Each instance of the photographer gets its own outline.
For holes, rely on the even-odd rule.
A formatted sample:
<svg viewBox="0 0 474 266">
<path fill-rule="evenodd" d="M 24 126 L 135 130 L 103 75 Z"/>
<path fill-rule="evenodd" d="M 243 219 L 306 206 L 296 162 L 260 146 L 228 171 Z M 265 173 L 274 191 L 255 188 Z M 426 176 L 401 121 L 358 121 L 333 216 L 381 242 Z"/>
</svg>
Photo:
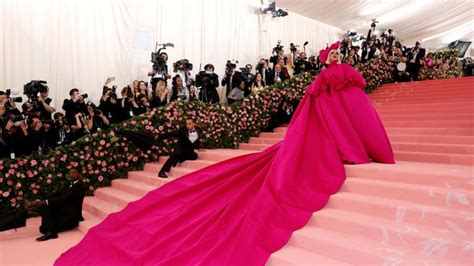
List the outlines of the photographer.
<svg viewBox="0 0 474 266">
<path fill-rule="evenodd" d="M 10 95 L 9 90 L 7 90 L 7 93 L 2 91 L 0 91 L 0 106 L 4 106 L 5 108 L 5 114 L 9 116 L 11 115 L 16 116 L 21 116 L 21 113 L 16 106 L 16 102 L 22 102 L 17 100 L 22 99 L 19 97 L 15 98 L 11 98 Z"/>
<path fill-rule="evenodd" d="M 53 134 L 56 140 L 56 145 L 69 144 L 72 140 L 72 134 L 70 124 L 66 123 L 65 119 L 64 114 L 58 112 L 54 114 L 54 129 Z"/>
<path fill-rule="evenodd" d="M 211 63 L 204 66 L 204 71 L 199 72 L 196 76 L 196 86 L 200 88 L 199 96 L 198 97 L 200 101 L 204 102 L 215 103 L 219 103 L 219 95 L 217 91 L 217 87 L 219 86 L 219 80 L 218 75 L 214 73 L 214 67 Z"/>
<path fill-rule="evenodd" d="M 417 81 L 420 68 L 420 61 L 424 58 L 425 54 L 425 49 L 421 48 L 421 44 L 418 41 L 408 54 L 407 70 L 411 75 L 411 77 L 413 81 Z"/>
<path fill-rule="evenodd" d="M 44 86 L 40 87 L 38 101 L 38 110 L 40 111 L 41 115 L 42 116 L 40 116 L 43 121 L 47 120 L 51 120 L 52 113 L 55 112 L 55 108 L 52 104 L 52 99 L 48 97 L 49 93 L 49 91 L 48 87 Z"/>
<path fill-rule="evenodd" d="M 187 59 L 183 59 L 178 61 L 173 64 L 173 72 L 177 73 L 181 78 L 183 82 L 185 87 L 189 87 L 194 81 L 192 77 L 192 70 L 193 66 Z"/>
<path fill-rule="evenodd" d="M 184 86 L 183 81 L 179 75 L 177 75 L 173 78 L 172 85 L 172 90 L 170 98 L 170 102 L 179 100 L 180 101 L 189 102 L 190 97 L 188 88 Z"/>
<path fill-rule="evenodd" d="M 226 87 L 226 98 L 233 89 L 238 87 L 240 83 L 244 80 L 244 78 L 241 72 L 237 71 L 236 70 L 236 64 L 230 62 L 232 61 L 228 60 L 226 64 L 225 74 L 221 83 L 221 85 Z"/>
<path fill-rule="evenodd" d="M 64 100 L 62 108 L 65 112 L 66 119 L 70 122 L 75 121 L 76 117 L 75 119 L 76 114 L 81 113 L 85 113 L 86 110 L 85 105 L 81 99 L 82 98 L 87 98 L 87 94 L 81 96 L 79 90 L 76 88 L 74 88 L 69 91 L 70 99 L 66 99 Z"/>
<path fill-rule="evenodd" d="M 150 84 L 151 84 L 153 93 L 155 92 L 156 87 L 157 83 L 161 80 L 167 81 L 167 80 L 172 77 L 168 74 L 168 67 L 166 63 L 168 59 L 168 57 L 167 53 L 163 52 L 161 52 L 157 57 L 153 52 L 153 56 L 154 55 L 152 59 L 153 65 L 152 70 L 147 75 L 151 77 Z"/>
<path fill-rule="evenodd" d="M 108 84 L 114 80 L 116 78 L 112 77 L 108 77 L 103 87 L 103 92 L 101 97 L 100 100 L 99 108 L 102 112 L 108 119 L 111 123 L 119 122 L 121 114 L 120 110 L 120 106 L 117 101 L 116 86 L 112 86 L 112 88 L 108 87 Z"/>
<path fill-rule="evenodd" d="M 241 68 L 241 72 L 244 79 L 246 85 L 245 88 L 245 93 L 244 91 L 245 96 L 248 96 L 251 92 L 251 90 L 255 76 L 252 72 L 253 67 L 249 64 L 248 64 L 244 67 L 246 68 Z"/>
<path fill-rule="evenodd" d="M 268 82 L 271 78 L 271 70 L 269 66 L 269 61 L 265 59 L 261 58 L 256 68 L 256 73 L 260 73 L 262 75 L 262 79 L 264 83 Z"/>
<path fill-rule="evenodd" d="M 269 61 L 272 63 L 273 63 L 273 69 L 277 63 L 278 65 L 278 61 L 281 59 L 284 59 L 284 50 L 282 44 L 281 46 L 281 41 L 279 40 L 276 46 L 277 47 L 274 47 L 272 52 L 272 56 Z"/>
<path fill-rule="evenodd" d="M 39 116 L 35 116 L 30 118 L 30 122 L 28 130 L 28 134 L 29 144 L 31 150 L 31 154 L 33 155 L 37 155 L 41 156 L 43 154 L 42 151 L 46 137 L 42 122 Z"/>
<path fill-rule="evenodd" d="M 88 133 L 94 133 L 98 131 L 100 131 L 107 128 L 110 124 L 110 123 L 106 116 L 104 116 L 101 110 L 91 102 L 88 102 L 86 106 L 87 106 L 87 111 L 86 122 L 84 126 L 87 130 L 88 128 Z"/>
<path fill-rule="evenodd" d="M 150 106 L 150 102 L 147 96 L 143 94 L 139 94 L 137 98 L 138 109 L 137 107 L 134 111 L 135 115 L 139 115 L 147 112 L 150 111 L 151 107 Z"/>
<path fill-rule="evenodd" d="M 4 142 L 7 149 L 7 154 L 13 159 L 19 156 L 25 155 L 29 155 L 31 152 L 31 148 L 28 144 L 28 126 L 24 120 L 19 121 L 15 121 L 9 117 L 4 118 L 6 119 L 2 119 L 2 138 Z M 2 112 L 2 107 L 0 107 L 0 115 Z M 3 114 L 2 117 L 6 117 Z"/>
<path fill-rule="evenodd" d="M 122 88 L 121 94 L 122 98 L 118 99 L 119 105 L 119 116 L 118 121 L 120 122 L 128 119 L 134 115 L 134 109 L 136 109 L 139 107 L 135 100 L 130 86 L 129 86 Z"/>
<path fill-rule="evenodd" d="M 310 61 L 309 63 L 307 60 L 307 56 L 305 52 L 301 52 L 299 55 L 299 56 L 295 62 L 295 69 L 294 74 L 301 74 L 301 73 L 310 71 L 311 67 Z"/>
</svg>

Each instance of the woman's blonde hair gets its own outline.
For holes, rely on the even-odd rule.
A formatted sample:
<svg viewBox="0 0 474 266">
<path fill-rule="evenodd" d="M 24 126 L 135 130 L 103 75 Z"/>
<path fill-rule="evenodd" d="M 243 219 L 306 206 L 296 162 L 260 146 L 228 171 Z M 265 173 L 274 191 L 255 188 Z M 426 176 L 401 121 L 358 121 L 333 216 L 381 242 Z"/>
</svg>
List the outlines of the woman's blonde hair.
<svg viewBox="0 0 474 266">
<path fill-rule="evenodd" d="M 160 80 L 160 82 L 159 80 L 156 86 L 155 95 L 156 96 L 161 97 L 164 92 L 165 92 L 166 86 L 167 85 L 165 81 L 164 80 Z"/>
<path fill-rule="evenodd" d="M 341 64 L 341 59 L 340 50 L 338 49 L 334 49 L 330 51 L 329 51 L 325 64 L 329 65 L 331 63 L 330 58 L 331 60 L 331 56 L 330 56 L 333 51 L 337 51 L 339 55 L 339 57 L 337 61 L 337 64 Z"/>
</svg>

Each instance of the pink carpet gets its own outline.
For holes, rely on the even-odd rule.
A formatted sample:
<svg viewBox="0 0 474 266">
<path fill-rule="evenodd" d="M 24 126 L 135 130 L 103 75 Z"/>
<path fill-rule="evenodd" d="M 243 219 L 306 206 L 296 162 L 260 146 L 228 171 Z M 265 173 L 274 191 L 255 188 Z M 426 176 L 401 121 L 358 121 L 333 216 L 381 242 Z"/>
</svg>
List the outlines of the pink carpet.
<svg viewBox="0 0 474 266">
<path fill-rule="evenodd" d="M 268 265 L 359 264 L 429 264 L 470 265 L 473 260 L 473 192 L 473 127 L 468 123 L 474 119 L 474 102 L 472 98 L 473 78 L 456 79 L 385 85 L 370 96 L 386 126 L 398 163 L 394 165 L 371 164 L 352 166 L 346 166 L 347 179 L 340 192 L 333 196 L 326 207 L 315 215 L 305 227 L 294 233 L 288 244 L 269 258 Z M 110 188 L 99 189 L 94 197 L 87 197 L 84 205 L 86 221 L 76 230 L 60 234 L 60 238 L 43 243 L 34 242 L 34 238 L 38 236 L 37 225 L 30 221 L 28 227 L 17 232 L 13 231 L 0 233 L 0 265 L 37 264 L 49 264 L 67 248 L 75 244 L 90 227 L 96 224 L 108 214 L 119 210 L 129 202 L 135 200 L 164 183 L 219 161 L 264 148 L 260 146 L 243 145 L 240 150 L 203 150 L 198 161 L 184 163 L 171 171 L 171 180 L 163 180 L 156 177 L 156 172 L 166 158 L 162 158 L 159 163 L 146 164 L 144 171 L 131 172 L 128 179 L 115 180 Z M 284 136 L 286 128 L 278 128 L 275 133 L 264 133 L 250 141 L 250 145 L 273 144 Z M 436 123 L 418 123 L 424 121 L 436 121 Z M 395 121 L 394 125 L 387 125 L 388 121 Z M 28 256 L 20 256 L 28 249 Z"/>
</svg>

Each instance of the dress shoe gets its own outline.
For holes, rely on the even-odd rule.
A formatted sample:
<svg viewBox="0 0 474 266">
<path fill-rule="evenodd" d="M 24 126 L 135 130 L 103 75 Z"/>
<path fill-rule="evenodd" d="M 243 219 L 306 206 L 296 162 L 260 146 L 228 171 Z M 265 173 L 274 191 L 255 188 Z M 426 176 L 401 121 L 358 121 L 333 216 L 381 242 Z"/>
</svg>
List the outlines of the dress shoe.
<svg viewBox="0 0 474 266">
<path fill-rule="evenodd" d="M 46 232 L 44 235 L 36 239 L 36 241 L 46 241 L 50 239 L 54 239 L 58 238 L 58 234 L 56 233 L 50 232 Z"/>
<path fill-rule="evenodd" d="M 167 178 L 168 177 L 165 172 L 161 171 L 158 173 L 158 177 L 163 178 Z"/>
</svg>

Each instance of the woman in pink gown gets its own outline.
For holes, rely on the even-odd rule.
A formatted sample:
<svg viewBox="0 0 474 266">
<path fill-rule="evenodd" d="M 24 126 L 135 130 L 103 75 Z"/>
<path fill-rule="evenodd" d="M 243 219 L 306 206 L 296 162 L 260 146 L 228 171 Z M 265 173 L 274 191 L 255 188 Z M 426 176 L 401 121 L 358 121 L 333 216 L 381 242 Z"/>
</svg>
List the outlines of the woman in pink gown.
<svg viewBox="0 0 474 266">
<path fill-rule="evenodd" d="M 348 65 L 339 63 L 338 42 L 320 53 L 321 61 L 329 65 L 309 87 L 306 95 L 302 100 L 289 126 L 284 140 L 261 152 L 234 158 L 184 176 L 149 193 L 143 198 L 126 206 L 122 211 L 109 215 L 102 223 L 91 229 L 80 243 L 62 254 L 55 264 L 60 265 L 263 265 L 271 254 L 285 245 L 293 232 L 305 225 L 314 212 L 324 207 L 330 196 L 338 191 L 344 182 L 345 176 L 343 163 L 368 163 L 372 160 L 381 163 L 394 163 L 392 148 L 380 119 L 363 90 L 366 83 L 360 74 Z"/>
</svg>

